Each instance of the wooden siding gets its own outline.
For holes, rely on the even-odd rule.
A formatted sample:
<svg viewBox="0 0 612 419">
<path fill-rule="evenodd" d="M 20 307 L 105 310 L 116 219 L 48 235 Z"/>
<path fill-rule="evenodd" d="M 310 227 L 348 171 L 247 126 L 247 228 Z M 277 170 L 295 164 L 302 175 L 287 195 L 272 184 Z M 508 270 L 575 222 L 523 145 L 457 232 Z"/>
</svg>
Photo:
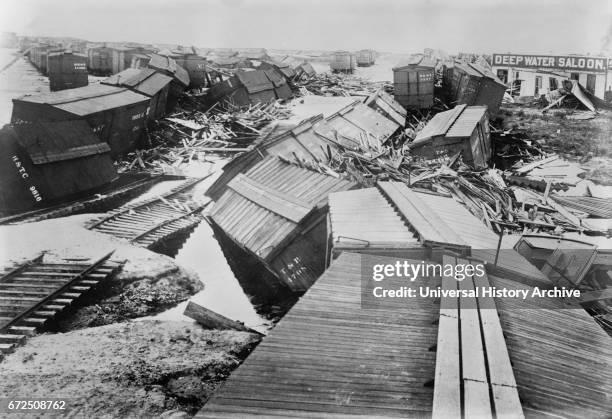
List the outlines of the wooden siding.
<svg viewBox="0 0 612 419">
<path fill-rule="evenodd" d="M 361 303 L 361 263 L 393 263 L 396 259 L 348 253 L 343 253 L 278 324 L 255 350 L 212 397 L 198 414 L 197 418 L 248 417 L 260 416 L 267 417 L 401 417 L 430 416 L 433 394 L 433 387 L 426 385 L 434 378 L 435 352 L 430 350 L 436 343 L 438 308 L 431 299 L 425 298 L 391 301 L 378 308 L 363 309 Z M 401 277 L 394 285 L 404 285 Z"/>
</svg>

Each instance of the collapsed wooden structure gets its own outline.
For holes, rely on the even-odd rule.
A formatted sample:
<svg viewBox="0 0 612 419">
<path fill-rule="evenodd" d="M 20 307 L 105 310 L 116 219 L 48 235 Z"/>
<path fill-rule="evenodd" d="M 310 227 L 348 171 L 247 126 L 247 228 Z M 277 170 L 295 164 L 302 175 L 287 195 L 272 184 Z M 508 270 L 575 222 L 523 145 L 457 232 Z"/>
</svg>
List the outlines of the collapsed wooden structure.
<svg viewBox="0 0 612 419">
<path fill-rule="evenodd" d="M 210 220 L 240 247 L 257 258 L 287 286 L 294 291 L 305 291 L 325 269 L 326 225 L 327 197 L 329 193 L 354 188 L 355 184 L 343 179 L 323 174 L 289 163 L 274 156 L 269 156 L 253 166 L 243 174 L 238 174 L 227 184 L 227 188 L 216 202 L 210 212 Z"/>
<path fill-rule="evenodd" d="M 236 71 L 232 77 L 219 83 L 214 84 L 210 91 L 210 97 L 213 101 L 228 102 L 237 106 L 242 106 L 259 103 L 265 103 L 280 99 L 288 99 L 292 94 L 283 77 L 272 70 L 266 70 L 244 71 Z"/>
<path fill-rule="evenodd" d="M 466 104 L 467 105 L 482 105 L 487 106 L 489 113 L 493 115 L 498 113 L 506 88 L 505 84 L 495 75 L 489 70 L 484 69 L 476 64 L 461 62 L 455 62 L 454 65 L 449 65 L 444 67 L 443 85 L 448 103 L 454 105 Z"/>
<path fill-rule="evenodd" d="M 378 302 L 364 295 L 364 284 L 372 284 L 372 266 L 394 264 L 399 260 L 419 264 L 422 260 L 343 252 L 246 360 L 211 398 L 196 417 L 306 417 L 321 416 L 416 417 L 451 418 L 538 417 L 544 415 L 570 417 L 603 417 L 609 412 L 612 377 L 609 362 L 612 352 L 604 331 L 581 309 L 569 309 L 559 299 L 542 297 L 536 301 L 483 296 L 388 298 Z M 469 275 L 463 282 L 450 277 L 418 277 L 409 287 L 467 291 L 488 286 L 533 290 L 510 275 L 491 274 L 488 269 L 484 276 Z M 399 289 L 408 284 L 404 277 L 385 278 L 386 289 Z M 452 265 L 468 263 L 472 260 L 444 255 L 444 262 Z"/>
<path fill-rule="evenodd" d="M 411 154 L 416 156 L 423 157 L 429 160 L 439 158 L 451 158 L 460 152 L 463 162 L 477 169 L 487 168 L 491 158 L 492 148 L 487 106 L 476 106 L 458 105 L 454 109 L 436 114 L 416 136 L 413 142 L 409 144 Z"/>
</svg>

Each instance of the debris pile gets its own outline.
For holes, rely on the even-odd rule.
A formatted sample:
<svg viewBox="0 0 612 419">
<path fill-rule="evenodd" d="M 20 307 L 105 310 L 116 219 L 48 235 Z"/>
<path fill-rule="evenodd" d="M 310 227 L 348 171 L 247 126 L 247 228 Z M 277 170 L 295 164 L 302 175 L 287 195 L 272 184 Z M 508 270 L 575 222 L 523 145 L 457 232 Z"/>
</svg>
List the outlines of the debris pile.
<svg viewBox="0 0 612 419">
<path fill-rule="evenodd" d="M 259 104 L 242 107 L 226 104 L 222 108 L 217 106 L 204 112 L 196 110 L 180 110 L 157 122 L 156 127 L 148 134 L 149 147 L 128 154 L 120 163 L 120 172 L 135 169 L 148 170 L 152 172 L 167 172 L 169 166 L 175 167 L 193 160 L 206 160 L 206 155 L 212 153 L 234 153 L 246 151 L 246 146 L 261 134 L 261 129 L 273 121 L 290 118 L 290 111 L 278 102 Z"/>
<path fill-rule="evenodd" d="M 304 77 L 295 83 L 303 95 L 313 94 L 323 96 L 361 96 L 366 97 L 383 87 L 386 92 L 393 92 L 392 84 L 385 82 L 372 82 L 353 75 L 344 75 L 325 73 L 321 73 L 308 77 Z"/>
</svg>

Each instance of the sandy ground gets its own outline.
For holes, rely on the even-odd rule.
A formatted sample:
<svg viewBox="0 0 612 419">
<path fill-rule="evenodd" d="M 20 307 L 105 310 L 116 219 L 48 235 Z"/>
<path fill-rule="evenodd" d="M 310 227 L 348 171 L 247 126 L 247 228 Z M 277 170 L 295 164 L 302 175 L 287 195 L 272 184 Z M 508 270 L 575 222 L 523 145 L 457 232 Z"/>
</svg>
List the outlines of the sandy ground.
<svg viewBox="0 0 612 419">
<path fill-rule="evenodd" d="M 7 266 L 11 262 L 16 263 L 33 258 L 45 251 L 45 260 L 57 260 L 63 257 L 79 258 L 84 257 L 96 260 L 114 249 L 112 260 L 125 262 L 120 272 L 110 281 L 99 286 L 98 291 L 89 305 L 78 309 L 59 323 L 60 330 L 64 330 L 108 324 L 132 318 L 155 314 L 175 305 L 204 288 L 203 284 L 195 273 L 178 265 L 172 258 L 152 252 L 146 249 L 136 247 L 107 235 L 86 229 L 85 224 L 100 215 L 86 214 L 32 223 L 6 226 L 0 226 L 0 237 L 3 241 L 0 245 L 1 266 Z"/>
<path fill-rule="evenodd" d="M 178 412 L 193 414 L 205 403 L 209 396 L 255 345 L 259 338 L 249 333 L 230 331 L 209 331 L 181 322 L 139 321 L 92 328 L 61 334 L 45 334 L 30 339 L 25 346 L 20 347 L 0 364 L 0 398 L 65 398 L 69 412 L 68 417 L 89 418 L 151 418 L 160 416 L 177 418 L 187 416 Z"/>
</svg>

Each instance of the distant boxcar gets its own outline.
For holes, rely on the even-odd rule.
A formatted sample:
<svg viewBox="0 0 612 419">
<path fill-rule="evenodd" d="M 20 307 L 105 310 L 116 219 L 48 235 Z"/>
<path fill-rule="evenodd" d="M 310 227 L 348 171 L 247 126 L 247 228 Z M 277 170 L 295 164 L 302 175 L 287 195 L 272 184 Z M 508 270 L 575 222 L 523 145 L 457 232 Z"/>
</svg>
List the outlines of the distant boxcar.
<svg viewBox="0 0 612 419">
<path fill-rule="evenodd" d="M 140 140 L 148 115 L 150 103 L 150 98 L 124 88 L 99 84 L 95 84 L 84 87 L 13 99 L 13 111 L 11 121 L 14 125 L 26 122 L 49 121 L 85 120 L 99 138 L 109 144 L 113 156 L 118 156 L 135 148 Z"/>
<path fill-rule="evenodd" d="M 360 66 L 365 67 L 374 65 L 376 60 L 376 55 L 375 51 L 366 49 L 365 50 L 361 50 L 357 52 L 356 61 L 357 66 Z"/>
<path fill-rule="evenodd" d="M 356 66 L 356 59 L 354 55 L 347 51 L 335 51 L 332 55 L 330 65 L 332 72 L 340 72 L 351 73 L 355 70 Z"/>
<path fill-rule="evenodd" d="M 110 76 L 113 72 L 113 49 L 105 46 L 97 46 L 87 50 L 88 58 L 88 68 L 90 73 L 97 76 Z"/>
<path fill-rule="evenodd" d="M 48 73 L 51 91 L 56 91 L 86 86 L 88 85 L 87 58 L 85 55 L 77 54 L 67 51 L 61 52 L 52 52 L 48 54 L 48 69 Z"/>
<path fill-rule="evenodd" d="M 176 63 L 185 69 L 189 76 L 190 83 L 189 87 L 194 88 L 199 88 L 208 85 L 207 64 L 207 59 L 195 53 L 181 52 L 174 52 L 172 56 Z"/>
<path fill-rule="evenodd" d="M 425 109 L 429 108 L 433 105 L 435 76 L 435 63 L 432 59 L 419 55 L 411 58 L 407 61 L 398 65 L 393 68 L 394 82 L 394 99 L 407 109 Z"/>
</svg>

